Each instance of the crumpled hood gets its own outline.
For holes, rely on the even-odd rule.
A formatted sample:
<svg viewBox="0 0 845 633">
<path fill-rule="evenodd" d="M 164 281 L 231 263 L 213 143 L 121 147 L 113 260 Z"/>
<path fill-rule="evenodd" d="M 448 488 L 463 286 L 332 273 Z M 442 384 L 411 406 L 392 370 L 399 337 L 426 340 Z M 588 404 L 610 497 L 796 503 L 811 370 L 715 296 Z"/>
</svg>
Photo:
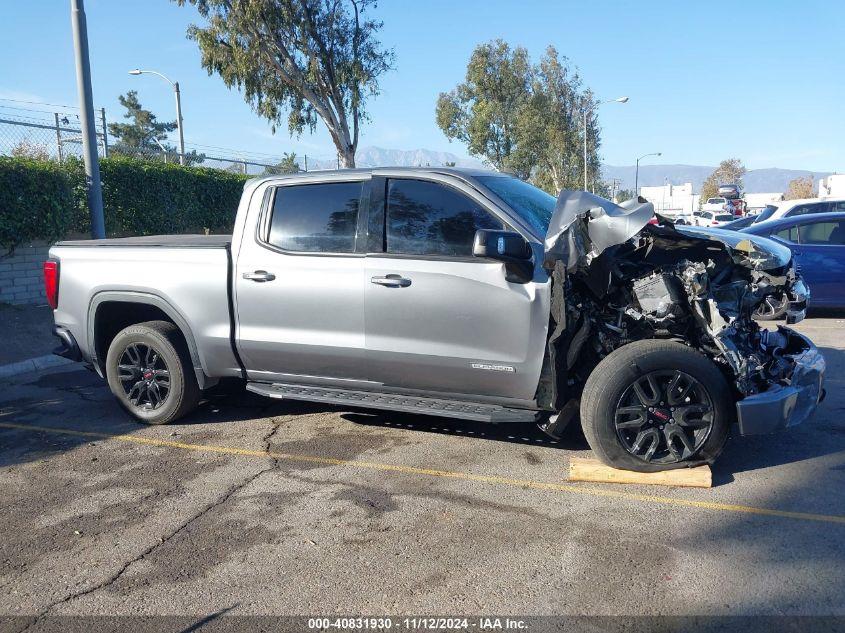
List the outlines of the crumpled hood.
<svg viewBox="0 0 845 633">
<path fill-rule="evenodd" d="M 545 239 L 544 247 L 547 259 L 559 259 L 571 270 L 585 264 L 609 247 L 620 244 L 634 237 L 655 215 L 652 203 L 639 203 L 634 199 L 618 205 L 597 195 L 584 191 L 563 190 L 558 197 Z"/>
<path fill-rule="evenodd" d="M 607 248 L 621 244 L 636 236 L 654 216 L 654 206 L 650 203 L 638 203 L 635 199 L 618 204 L 586 191 L 563 190 L 558 197 L 545 239 L 544 245 L 546 260 L 561 260 L 570 271 L 587 265 Z M 768 238 L 751 234 L 723 229 L 674 224 L 674 229 L 688 237 L 716 241 L 724 245 L 736 263 L 753 270 L 772 271 L 786 267 L 793 257 L 789 249 Z"/>
</svg>

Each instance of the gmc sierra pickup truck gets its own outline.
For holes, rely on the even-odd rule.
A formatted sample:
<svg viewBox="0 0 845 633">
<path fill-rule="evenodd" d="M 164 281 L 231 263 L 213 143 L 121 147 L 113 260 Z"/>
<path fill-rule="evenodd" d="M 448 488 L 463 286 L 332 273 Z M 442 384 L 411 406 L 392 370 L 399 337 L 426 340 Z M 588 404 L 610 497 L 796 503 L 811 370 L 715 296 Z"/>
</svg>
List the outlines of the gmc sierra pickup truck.
<svg viewBox="0 0 845 633">
<path fill-rule="evenodd" d="M 578 418 L 598 458 L 612 466 L 648 472 L 714 461 L 734 424 L 741 434 L 769 433 L 805 421 L 823 397 L 824 359 L 808 339 L 786 327 L 764 330 L 751 318 L 756 307 L 769 296 L 787 297 L 787 322 L 802 320 L 810 294 L 793 267 L 789 250 L 762 237 L 655 221 L 652 205 L 636 199 L 619 205 L 586 192 L 563 191 L 557 199 L 512 176 L 479 170 L 398 168 L 309 173 L 252 180 L 245 185 L 232 236 L 169 236 L 61 242 L 52 248 L 45 266 L 45 283 L 63 356 L 85 362 L 104 378 L 124 408 L 143 423 L 164 424 L 190 413 L 206 390 L 222 379 L 237 379 L 260 395 L 503 423 L 536 423 L 553 437 Z"/>
</svg>

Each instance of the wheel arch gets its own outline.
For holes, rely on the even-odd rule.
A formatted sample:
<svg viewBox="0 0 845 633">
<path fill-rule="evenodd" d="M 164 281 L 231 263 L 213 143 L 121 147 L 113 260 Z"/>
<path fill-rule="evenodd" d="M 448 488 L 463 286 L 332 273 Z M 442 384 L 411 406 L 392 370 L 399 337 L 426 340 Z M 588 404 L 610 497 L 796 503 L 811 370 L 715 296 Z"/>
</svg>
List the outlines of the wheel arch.
<svg viewBox="0 0 845 633">
<path fill-rule="evenodd" d="M 130 325 L 152 320 L 163 320 L 171 322 L 178 328 L 186 343 L 195 375 L 201 389 L 212 387 L 215 381 L 208 376 L 203 365 L 197 344 L 188 322 L 175 307 L 162 297 L 149 293 L 130 291 L 105 291 L 95 294 L 89 305 L 87 323 L 88 348 L 93 366 L 100 377 L 105 377 L 105 361 L 109 345 L 119 331 Z"/>
</svg>

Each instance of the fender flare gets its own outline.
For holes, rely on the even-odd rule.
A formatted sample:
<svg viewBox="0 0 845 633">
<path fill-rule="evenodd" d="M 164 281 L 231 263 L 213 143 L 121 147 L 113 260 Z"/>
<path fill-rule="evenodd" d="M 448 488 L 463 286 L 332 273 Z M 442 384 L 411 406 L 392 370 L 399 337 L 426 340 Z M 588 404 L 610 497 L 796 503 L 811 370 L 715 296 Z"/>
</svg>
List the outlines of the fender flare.
<svg viewBox="0 0 845 633">
<path fill-rule="evenodd" d="M 150 305 L 159 309 L 178 326 L 186 341 L 194 370 L 200 389 L 211 387 L 216 381 L 211 380 L 205 372 L 196 342 L 188 322 L 178 309 L 161 296 L 147 292 L 131 291 L 102 291 L 95 294 L 90 301 L 87 318 L 87 346 L 90 351 L 91 362 L 98 374 L 102 377 L 101 366 L 97 355 L 95 331 L 97 311 L 100 305 L 106 302 L 126 302 Z"/>
</svg>

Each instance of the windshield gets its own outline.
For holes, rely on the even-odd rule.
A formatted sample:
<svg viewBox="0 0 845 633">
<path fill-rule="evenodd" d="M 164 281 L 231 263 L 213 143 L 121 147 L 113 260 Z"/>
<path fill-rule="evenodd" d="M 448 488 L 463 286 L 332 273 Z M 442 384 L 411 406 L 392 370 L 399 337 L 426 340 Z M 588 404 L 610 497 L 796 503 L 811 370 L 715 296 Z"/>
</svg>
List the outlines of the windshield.
<svg viewBox="0 0 845 633">
<path fill-rule="evenodd" d="M 708 200 L 708 204 L 721 204 L 725 203 L 725 199 L 723 198 L 711 198 Z"/>
<path fill-rule="evenodd" d="M 753 223 L 757 223 L 765 221 L 773 215 L 777 209 L 777 207 L 771 205 L 767 205 L 765 209 L 759 213 Z"/>
<path fill-rule="evenodd" d="M 729 214 L 721 214 L 714 217 L 718 221 L 727 222 L 725 221 L 730 221 L 734 220 L 734 216 Z"/>
<path fill-rule="evenodd" d="M 506 203 L 530 226 L 535 229 L 540 236 L 545 236 L 548 230 L 550 221 L 556 205 L 556 199 L 552 196 L 538 188 L 514 177 L 500 176 L 481 176 L 476 179 Z"/>
</svg>

